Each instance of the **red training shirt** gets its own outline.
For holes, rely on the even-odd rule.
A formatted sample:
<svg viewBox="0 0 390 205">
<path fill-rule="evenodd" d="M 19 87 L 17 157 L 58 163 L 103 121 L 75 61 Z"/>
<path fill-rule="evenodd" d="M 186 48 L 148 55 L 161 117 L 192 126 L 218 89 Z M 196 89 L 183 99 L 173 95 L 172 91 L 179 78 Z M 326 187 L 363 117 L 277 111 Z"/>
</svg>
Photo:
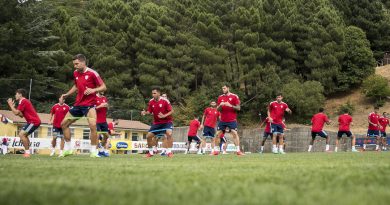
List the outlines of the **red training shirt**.
<svg viewBox="0 0 390 205">
<path fill-rule="evenodd" d="M 220 115 L 219 111 L 215 108 L 209 107 L 204 110 L 205 121 L 204 122 L 204 126 L 206 126 L 214 128 L 216 127 L 216 125 L 218 118 Z"/>
<path fill-rule="evenodd" d="M 311 120 L 312 124 L 312 132 L 321 132 L 323 129 L 325 123 L 328 122 L 329 122 L 329 120 L 326 114 L 322 113 L 318 113 L 314 115 Z"/>
<path fill-rule="evenodd" d="M 221 122 L 233 122 L 237 120 L 237 114 L 235 110 L 231 107 L 225 106 L 220 107 L 222 108 L 220 112 L 221 118 Z M 232 93 L 228 93 L 228 94 L 225 95 L 225 94 L 219 96 L 217 102 L 218 107 L 222 102 L 228 102 L 232 105 L 235 106 L 240 105 L 240 100 L 238 96 Z"/>
<path fill-rule="evenodd" d="M 171 105 L 169 101 L 165 99 L 160 97 L 157 101 L 153 98 L 149 101 L 148 108 L 148 112 L 152 113 L 154 118 L 153 123 L 154 124 L 161 124 L 170 123 L 174 120 L 173 119 L 172 115 L 168 116 L 165 118 L 159 118 L 158 115 L 161 111 L 162 114 L 165 114 L 171 111 L 172 109 Z"/>
<path fill-rule="evenodd" d="M 283 124 L 283 120 L 284 114 L 288 106 L 287 104 L 283 102 L 279 103 L 276 101 L 274 101 L 270 103 L 268 108 L 270 113 L 270 116 L 273 120 L 272 124 L 277 124 L 281 125 Z"/>
<path fill-rule="evenodd" d="M 352 122 L 353 121 L 351 116 L 350 115 L 346 113 L 347 114 L 344 114 L 340 115 L 338 119 L 339 125 L 339 131 L 350 131 L 350 125 Z"/>
<path fill-rule="evenodd" d="M 368 119 L 371 123 L 369 123 L 368 130 L 379 130 L 379 126 L 378 128 L 379 122 L 379 118 L 380 116 L 374 112 L 373 112 L 369 114 Z M 376 126 L 371 124 L 372 123 L 376 124 Z"/>
<path fill-rule="evenodd" d="M 107 107 L 102 107 L 97 109 L 96 110 L 97 115 L 97 119 L 96 123 L 106 123 L 107 121 L 106 122 L 107 110 L 108 110 Z M 101 97 L 96 96 L 96 106 L 98 106 L 104 103 L 107 103 L 108 101 L 106 97 L 105 96 L 101 96 Z"/>
<path fill-rule="evenodd" d="M 75 106 L 93 106 L 95 105 L 96 97 L 96 93 L 92 93 L 88 95 L 84 95 L 85 90 L 88 88 L 96 88 L 102 85 L 103 81 L 97 72 L 90 68 L 86 68 L 85 72 L 80 72 L 76 70 L 75 70 L 73 74 L 74 76 L 74 82 L 78 91 L 77 92 L 76 101 L 74 105 Z"/>
<path fill-rule="evenodd" d="M 199 120 L 194 119 L 194 120 L 191 121 L 189 126 L 188 135 L 189 136 L 193 137 L 198 135 L 197 134 L 197 133 L 200 126 L 200 124 Z"/>
<path fill-rule="evenodd" d="M 19 102 L 19 104 L 17 108 L 23 115 L 25 119 L 28 124 L 32 124 L 35 126 L 39 126 L 41 123 L 41 121 L 36 111 L 31 102 L 27 99 L 26 98 L 22 98 Z"/>
<path fill-rule="evenodd" d="M 50 112 L 53 116 L 54 118 L 53 122 L 53 126 L 56 128 L 61 128 L 61 123 L 65 117 L 69 110 L 70 109 L 68 105 L 64 103 L 64 104 L 60 105 L 62 104 L 56 103 L 52 108 Z"/>
</svg>

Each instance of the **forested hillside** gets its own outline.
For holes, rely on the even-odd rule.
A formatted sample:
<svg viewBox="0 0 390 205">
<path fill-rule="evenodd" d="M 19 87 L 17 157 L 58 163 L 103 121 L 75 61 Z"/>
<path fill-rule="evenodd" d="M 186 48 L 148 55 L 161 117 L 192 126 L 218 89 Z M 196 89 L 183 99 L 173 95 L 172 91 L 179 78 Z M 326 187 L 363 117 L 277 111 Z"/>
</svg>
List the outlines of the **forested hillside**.
<svg viewBox="0 0 390 205">
<path fill-rule="evenodd" d="M 141 118 L 139 111 L 145 107 L 150 95 L 151 86 L 160 86 L 166 92 L 175 109 L 176 126 L 184 124 L 195 114 L 201 115 L 204 108 L 221 93 L 221 83 L 228 82 L 231 86 L 231 91 L 238 94 L 244 107 L 239 115 L 241 124 L 247 125 L 257 122 L 259 111 L 265 116 L 267 103 L 273 99 L 276 93 L 282 92 L 294 113 L 288 120 L 300 122 L 318 110 L 318 106 L 322 106 L 327 96 L 359 87 L 364 79 L 374 73 L 375 61 L 382 58 L 384 51 L 390 50 L 390 2 L 383 0 L 181 0 L 116 0 L 64 1 L 57 0 L 27 1 L 21 4 L 16 0 L 0 0 L 0 62 L 1 108 L 6 109 L 6 98 L 13 96 L 15 89 L 21 87 L 28 89 L 32 78 L 31 99 L 41 112 L 48 112 L 51 106 L 72 84 L 72 56 L 83 52 L 89 59 L 89 66 L 98 71 L 107 85 L 111 117 L 130 118 L 147 122 L 150 118 Z"/>
</svg>

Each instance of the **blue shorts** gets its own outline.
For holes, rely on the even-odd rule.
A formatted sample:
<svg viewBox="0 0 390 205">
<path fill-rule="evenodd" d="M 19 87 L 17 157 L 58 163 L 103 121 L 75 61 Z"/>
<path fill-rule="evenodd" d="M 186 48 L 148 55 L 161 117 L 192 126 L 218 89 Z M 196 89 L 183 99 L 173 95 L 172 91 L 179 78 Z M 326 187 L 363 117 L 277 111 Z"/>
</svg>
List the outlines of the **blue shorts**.
<svg viewBox="0 0 390 205">
<path fill-rule="evenodd" d="M 317 136 L 319 136 L 323 138 L 327 138 L 328 135 L 325 131 L 315 132 L 312 131 L 311 133 L 313 141 L 316 137 Z"/>
<path fill-rule="evenodd" d="M 188 136 L 188 143 L 189 141 L 190 145 L 193 140 L 197 142 L 198 145 L 201 141 L 199 137 L 197 136 Z"/>
<path fill-rule="evenodd" d="M 204 126 L 203 132 L 203 136 L 207 138 L 211 138 L 215 137 L 215 128 L 213 128 L 208 126 Z"/>
<path fill-rule="evenodd" d="M 338 131 L 337 137 L 340 138 L 345 134 L 346 135 L 348 136 L 346 137 L 351 137 L 352 136 L 352 132 L 350 131 Z"/>
<path fill-rule="evenodd" d="M 284 133 L 284 129 L 282 125 L 278 124 L 275 124 L 271 123 L 271 130 L 272 134 L 280 134 L 278 133 L 282 134 Z"/>
<path fill-rule="evenodd" d="M 163 137 L 165 134 L 167 130 L 173 130 L 173 123 L 171 122 L 167 123 L 161 124 L 152 124 L 148 132 L 152 133 L 158 137 Z"/>
<path fill-rule="evenodd" d="M 367 135 L 369 137 L 376 137 L 380 136 L 379 130 L 368 130 Z"/>
<path fill-rule="evenodd" d="M 38 129 L 40 125 L 36 126 L 33 124 L 27 124 L 21 129 L 24 131 L 29 135 L 33 133 L 36 129 Z"/>
<path fill-rule="evenodd" d="M 62 128 L 54 127 L 53 125 L 52 132 L 55 133 L 56 133 L 56 137 L 58 137 L 62 138 L 63 136 L 63 132 Z"/>
<path fill-rule="evenodd" d="M 229 122 L 224 122 L 220 121 L 218 124 L 218 128 L 217 129 L 218 131 L 222 131 L 225 132 L 226 128 L 229 128 L 229 130 L 233 130 L 237 131 L 237 126 L 238 128 L 237 121 Z"/>
<path fill-rule="evenodd" d="M 381 137 L 386 138 L 387 137 L 386 132 L 382 132 L 381 130 Z"/>
<path fill-rule="evenodd" d="M 70 108 L 69 113 L 74 117 L 86 117 L 88 113 L 91 108 L 95 108 L 95 106 L 74 106 Z"/>
<path fill-rule="evenodd" d="M 263 134 L 263 138 L 267 139 L 270 135 L 272 138 L 272 133 L 270 132 L 264 132 Z"/>
<path fill-rule="evenodd" d="M 107 122 L 103 123 L 98 123 L 96 124 L 97 128 L 97 131 L 100 132 L 104 132 L 108 133 L 109 131 Z"/>
</svg>

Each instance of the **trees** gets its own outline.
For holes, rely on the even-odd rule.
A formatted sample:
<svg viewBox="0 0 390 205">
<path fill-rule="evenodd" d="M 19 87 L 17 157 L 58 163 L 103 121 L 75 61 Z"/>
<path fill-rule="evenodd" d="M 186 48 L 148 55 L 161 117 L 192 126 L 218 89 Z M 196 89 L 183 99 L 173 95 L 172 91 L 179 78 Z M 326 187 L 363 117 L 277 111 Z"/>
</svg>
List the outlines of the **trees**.
<svg viewBox="0 0 390 205">
<path fill-rule="evenodd" d="M 179 123 L 183 123 L 191 112 L 197 113 L 204 104 L 192 102 L 198 99 L 216 100 L 220 92 L 220 87 L 223 82 L 230 82 L 233 91 L 239 95 L 242 102 L 247 102 L 239 116 L 245 119 L 245 123 L 250 123 L 257 119 L 257 112 L 265 112 L 266 106 L 275 94 L 286 88 L 285 84 L 303 89 L 306 81 L 320 83 L 311 85 L 324 88 L 316 91 L 326 95 L 347 90 L 351 87 L 359 86 L 363 79 L 373 72 L 372 40 L 376 41 L 375 48 L 386 44 L 386 32 L 389 17 L 386 6 L 382 6 L 383 13 L 368 15 L 367 11 L 377 8 L 383 4 L 378 0 L 365 11 L 367 1 L 363 1 L 350 7 L 352 0 L 345 2 L 329 0 L 197 0 L 186 0 L 148 1 L 130 0 L 60 1 L 48 0 L 40 2 L 29 1 L 21 5 L 14 2 L 0 7 L 0 78 L 34 78 L 36 88 L 41 91 L 34 93 L 34 99 L 43 104 L 56 100 L 58 96 L 72 84 L 72 72 L 71 57 L 77 53 L 84 53 L 89 59 L 89 65 L 99 72 L 108 86 L 107 96 L 112 99 L 112 115 L 131 118 L 131 112 L 115 112 L 121 109 L 134 110 L 142 108 L 142 102 L 149 98 L 151 86 L 160 86 L 169 96 L 172 103 L 182 110 L 176 114 Z M 374 24 L 381 36 L 371 37 L 367 31 L 368 40 L 364 34 L 365 28 L 360 29 L 351 25 L 354 18 L 368 25 Z M 4 96 L 10 96 L 14 89 L 13 84 L 2 82 L 6 88 Z M 28 85 L 28 80 L 17 85 L 21 87 Z M 297 117 L 304 118 L 306 113 L 299 112 Z M 379 23 L 373 20 L 379 19 Z"/>
</svg>

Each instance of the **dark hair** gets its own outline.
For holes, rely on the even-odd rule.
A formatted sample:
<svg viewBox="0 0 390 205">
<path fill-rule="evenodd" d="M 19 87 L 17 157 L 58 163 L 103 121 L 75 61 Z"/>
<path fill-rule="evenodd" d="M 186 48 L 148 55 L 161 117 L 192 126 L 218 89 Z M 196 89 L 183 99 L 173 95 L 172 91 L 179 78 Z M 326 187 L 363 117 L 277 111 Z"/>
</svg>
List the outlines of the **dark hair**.
<svg viewBox="0 0 390 205">
<path fill-rule="evenodd" d="M 383 112 L 383 115 L 387 114 L 387 112 Z"/>
<path fill-rule="evenodd" d="M 324 110 L 325 109 L 321 107 L 320 109 L 319 107 L 319 112 L 323 112 Z"/>
<path fill-rule="evenodd" d="M 117 121 L 118 119 L 117 118 L 113 118 L 113 121 Z"/>
<path fill-rule="evenodd" d="M 231 88 L 230 87 L 229 83 L 224 83 L 223 82 L 222 87 L 226 86 L 227 88 Z"/>
<path fill-rule="evenodd" d="M 374 106 L 374 109 L 377 110 L 379 109 L 379 106 Z"/>
<path fill-rule="evenodd" d="M 16 92 L 17 93 L 21 94 L 23 97 L 26 97 L 27 93 L 28 92 L 24 89 L 17 89 Z"/>
<path fill-rule="evenodd" d="M 278 93 L 277 92 L 276 97 L 281 96 L 282 96 L 282 93 Z"/>
<path fill-rule="evenodd" d="M 161 89 L 158 87 L 154 87 L 153 86 L 152 91 L 155 90 L 160 93 L 161 93 Z"/>
<path fill-rule="evenodd" d="M 88 59 L 84 56 L 86 55 L 81 54 L 78 54 L 74 56 L 72 60 L 78 60 L 84 62 L 88 61 L 86 60 Z"/>
</svg>

